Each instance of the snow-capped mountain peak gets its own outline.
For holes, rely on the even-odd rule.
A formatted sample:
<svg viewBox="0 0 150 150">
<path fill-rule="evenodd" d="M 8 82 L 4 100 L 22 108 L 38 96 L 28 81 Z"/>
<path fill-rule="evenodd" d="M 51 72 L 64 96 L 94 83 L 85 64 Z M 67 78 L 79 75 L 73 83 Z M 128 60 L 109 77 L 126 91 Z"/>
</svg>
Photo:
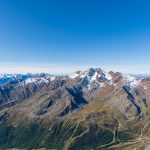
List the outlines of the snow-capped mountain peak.
<svg viewBox="0 0 150 150">
<path fill-rule="evenodd" d="M 72 80 L 79 78 L 82 79 L 83 83 L 84 81 L 84 85 L 86 85 L 90 90 L 91 88 L 92 87 L 101 87 L 103 86 L 105 81 L 108 81 L 109 84 L 112 84 L 113 82 L 112 78 L 110 74 L 104 71 L 100 68 L 91 68 L 83 72 L 80 71 L 76 72 L 69 76 Z"/>
</svg>

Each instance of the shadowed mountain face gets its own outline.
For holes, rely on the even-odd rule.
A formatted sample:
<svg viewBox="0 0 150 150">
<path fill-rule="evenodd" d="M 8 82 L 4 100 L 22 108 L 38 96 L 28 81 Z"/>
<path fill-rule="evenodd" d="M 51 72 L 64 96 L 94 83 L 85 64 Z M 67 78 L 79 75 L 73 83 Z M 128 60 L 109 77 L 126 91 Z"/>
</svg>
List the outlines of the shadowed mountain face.
<svg viewBox="0 0 150 150">
<path fill-rule="evenodd" d="M 150 94 L 149 96 L 150 86 L 150 79 L 147 77 L 145 78 L 138 76 L 125 75 L 118 72 L 112 72 L 107 73 L 99 68 L 95 69 L 91 68 L 84 72 L 79 71 L 69 76 L 54 76 L 46 74 L 10 75 L 1 75 L 0 80 L 0 135 L 4 136 L 0 140 L 0 148 L 26 148 L 30 149 L 43 147 L 57 149 L 95 149 L 118 148 L 123 146 L 124 142 L 129 142 L 133 141 L 140 143 L 137 138 L 141 137 L 145 140 L 149 140 L 149 121 L 150 117 L 149 112 Z M 30 142 L 26 139 L 31 136 Z"/>
</svg>

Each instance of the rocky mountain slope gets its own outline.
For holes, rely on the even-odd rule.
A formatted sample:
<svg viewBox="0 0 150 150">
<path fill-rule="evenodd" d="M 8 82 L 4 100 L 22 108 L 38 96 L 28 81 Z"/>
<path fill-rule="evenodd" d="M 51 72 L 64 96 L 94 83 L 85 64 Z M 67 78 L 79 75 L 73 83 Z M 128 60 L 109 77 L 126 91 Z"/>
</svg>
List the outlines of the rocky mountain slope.
<svg viewBox="0 0 150 150">
<path fill-rule="evenodd" d="M 60 149 L 82 150 L 93 149 L 123 149 L 129 146 L 131 148 L 137 148 L 146 147 L 149 141 L 150 111 L 149 107 L 150 103 L 150 97 L 149 93 L 150 89 L 150 78 L 148 77 L 126 75 L 119 72 L 114 72 L 112 71 L 108 73 L 99 68 L 94 69 L 92 68 L 84 72 L 78 71 L 69 76 L 54 76 L 45 74 L 9 75 L 0 75 L 0 135 L 2 135 L 0 139 L 0 148 L 24 148 L 28 149 L 45 147 L 43 148 Z"/>
</svg>

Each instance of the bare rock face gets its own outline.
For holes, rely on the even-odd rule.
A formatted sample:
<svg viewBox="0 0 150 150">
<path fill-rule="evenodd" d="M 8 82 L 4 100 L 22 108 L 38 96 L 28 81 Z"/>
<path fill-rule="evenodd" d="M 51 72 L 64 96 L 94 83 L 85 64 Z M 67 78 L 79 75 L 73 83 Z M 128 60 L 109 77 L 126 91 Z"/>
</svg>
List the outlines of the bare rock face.
<svg viewBox="0 0 150 150">
<path fill-rule="evenodd" d="M 22 77 L 18 78 L 13 77 L 9 79 L 6 83 L 1 84 L 0 89 L 0 107 L 1 109 L 14 106 L 19 103 L 23 103 L 18 108 L 22 107 L 33 114 L 32 116 L 38 116 L 42 117 L 51 113 L 57 116 L 63 117 L 72 113 L 80 110 L 83 106 L 93 102 L 97 102 L 108 103 L 120 110 L 127 118 L 131 118 L 142 115 L 146 114 L 150 99 L 149 93 L 150 85 L 150 81 L 147 77 L 146 79 L 137 78 L 133 76 L 111 71 L 108 73 L 99 68 L 95 69 L 91 68 L 84 72 L 78 71 L 73 74 L 69 76 L 53 76 L 46 74 L 39 74 Z"/>
</svg>

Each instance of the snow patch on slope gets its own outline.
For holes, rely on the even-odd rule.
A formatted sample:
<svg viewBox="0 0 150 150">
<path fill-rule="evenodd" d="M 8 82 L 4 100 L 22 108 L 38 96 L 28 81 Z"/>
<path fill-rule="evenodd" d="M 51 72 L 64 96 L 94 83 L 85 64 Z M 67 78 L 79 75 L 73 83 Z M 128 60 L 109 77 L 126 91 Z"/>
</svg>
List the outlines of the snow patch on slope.
<svg viewBox="0 0 150 150">
<path fill-rule="evenodd" d="M 130 88 L 134 87 L 139 86 L 141 82 L 141 79 L 137 79 L 137 78 L 131 75 L 124 75 L 124 77 L 128 86 L 132 87 Z"/>
<path fill-rule="evenodd" d="M 78 71 L 74 73 L 69 76 L 69 78 L 74 79 L 80 76 L 82 72 L 80 71 Z"/>
</svg>

